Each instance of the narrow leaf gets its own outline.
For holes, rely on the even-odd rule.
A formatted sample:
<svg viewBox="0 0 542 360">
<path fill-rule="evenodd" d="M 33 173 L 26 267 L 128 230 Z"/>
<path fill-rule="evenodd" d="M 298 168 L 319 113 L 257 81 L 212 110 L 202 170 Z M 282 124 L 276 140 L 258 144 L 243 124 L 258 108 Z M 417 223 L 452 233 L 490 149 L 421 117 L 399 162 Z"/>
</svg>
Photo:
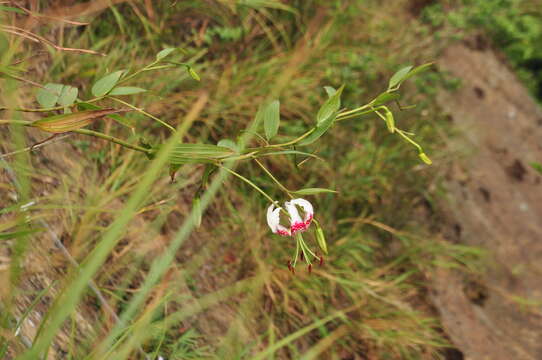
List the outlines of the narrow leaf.
<svg viewBox="0 0 542 360">
<path fill-rule="evenodd" d="M 374 99 L 371 105 L 373 106 L 377 106 L 382 105 L 391 101 L 396 100 L 400 98 L 400 94 L 398 93 L 393 93 L 385 92 L 383 93 L 382 93 Z"/>
<path fill-rule="evenodd" d="M 169 160 L 170 164 L 202 163 L 212 163 L 213 161 L 225 158 L 234 154 L 232 149 L 222 146 L 203 144 L 177 144 L 169 155 Z"/>
<path fill-rule="evenodd" d="M 89 124 L 93 121 L 104 116 L 130 110 L 120 109 L 106 109 L 102 110 L 91 110 L 53 116 L 38 120 L 33 122 L 30 126 L 36 127 L 44 131 L 52 133 L 63 133 L 79 129 Z"/>
<path fill-rule="evenodd" d="M 328 96 L 328 98 L 332 97 L 336 92 L 337 90 L 334 88 L 330 86 L 324 86 L 324 88 Z"/>
<path fill-rule="evenodd" d="M 329 130 L 334 121 L 336 116 L 331 116 L 333 117 L 330 117 L 324 122 L 317 126 L 311 134 L 302 140 L 297 144 L 300 146 L 305 146 L 311 144 L 317 140 L 324 134 Z"/>
<path fill-rule="evenodd" d="M 318 225 L 317 224 L 316 232 L 316 236 L 318 244 L 323 253 L 326 255 L 328 254 L 327 245 L 324 233 L 322 228 Z"/>
<path fill-rule="evenodd" d="M 327 120 L 331 117 L 334 117 L 339 109 L 341 104 L 340 98 L 345 85 L 342 85 L 322 106 L 319 110 L 317 114 L 317 125 L 323 124 Z"/>
<path fill-rule="evenodd" d="M 336 193 L 338 192 L 330 189 L 322 188 L 306 188 L 301 190 L 293 191 L 292 193 L 303 196 L 308 195 L 313 195 L 323 193 Z"/>
<path fill-rule="evenodd" d="M 142 88 L 136 87 L 116 87 L 108 94 L 113 95 L 131 95 L 145 92 L 148 90 Z"/>
<path fill-rule="evenodd" d="M 406 75 L 403 79 L 403 81 L 404 81 L 413 76 L 428 70 L 428 69 L 435 63 L 431 62 L 419 66 L 415 68 Z"/>
<path fill-rule="evenodd" d="M 114 72 L 103 77 L 97 81 L 96 81 L 91 90 L 92 94 L 96 97 L 104 96 L 110 92 L 115 86 L 123 75 L 125 71 L 123 69 L 118 71 Z"/>
<path fill-rule="evenodd" d="M 270 140 L 277 134 L 280 123 L 280 104 L 278 100 L 276 100 L 264 106 L 261 110 L 261 116 L 263 116 L 263 120 L 265 133 L 267 139 Z"/>
<path fill-rule="evenodd" d="M 166 48 L 157 53 L 156 58 L 158 60 L 160 60 L 166 57 L 172 53 L 172 52 L 176 50 L 176 48 Z"/>
<path fill-rule="evenodd" d="M 394 88 L 398 85 L 403 81 L 404 81 L 407 75 L 413 67 L 414 66 L 406 66 L 397 71 L 390 79 L 388 89 Z"/>
</svg>

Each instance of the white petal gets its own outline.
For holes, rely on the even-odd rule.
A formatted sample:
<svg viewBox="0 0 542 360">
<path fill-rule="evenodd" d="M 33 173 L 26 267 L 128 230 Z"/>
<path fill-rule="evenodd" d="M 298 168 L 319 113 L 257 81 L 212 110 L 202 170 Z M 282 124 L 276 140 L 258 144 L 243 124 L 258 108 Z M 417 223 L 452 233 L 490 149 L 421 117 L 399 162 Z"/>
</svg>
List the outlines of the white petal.
<svg viewBox="0 0 542 360">
<path fill-rule="evenodd" d="M 293 201 L 289 202 L 285 202 L 285 207 L 288 212 L 290 216 L 291 225 L 292 224 L 302 222 L 301 218 L 297 209 Z"/>
<path fill-rule="evenodd" d="M 294 199 L 289 202 L 293 204 L 300 206 L 304 211 L 304 220 L 305 222 L 313 220 L 312 219 L 314 214 L 314 210 L 312 204 L 308 201 L 304 199 L 300 198 L 296 199 Z"/>
<path fill-rule="evenodd" d="M 268 224 L 274 234 L 275 233 L 284 236 L 290 236 L 291 234 L 290 229 L 287 228 L 280 224 L 280 213 L 281 209 L 277 207 L 276 209 L 274 203 L 268 207 L 267 214 L 267 220 Z"/>
<path fill-rule="evenodd" d="M 274 233 L 277 231 L 277 228 L 280 222 L 280 208 L 275 208 L 275 204 L 272 204 L 268 207 L 267 212 L 267 221 L 268 225 Z"/>
</svg>

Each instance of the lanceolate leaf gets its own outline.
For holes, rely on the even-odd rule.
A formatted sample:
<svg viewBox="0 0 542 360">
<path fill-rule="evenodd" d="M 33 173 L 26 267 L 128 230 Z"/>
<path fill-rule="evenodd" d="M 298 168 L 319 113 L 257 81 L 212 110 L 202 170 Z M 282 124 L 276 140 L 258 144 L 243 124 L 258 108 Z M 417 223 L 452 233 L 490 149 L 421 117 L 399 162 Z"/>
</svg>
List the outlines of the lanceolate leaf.
<svg viewBox="0 0 542 360">
<path fill-rule="evenodd" d="M 336 92 L 337 90 L 334 88 L 330 86 L 324 86 L 324 88 L 328 96 L 328 97 L 332 97 Z"/>
<path fill-rule="evenodd" d="M 114 72 L 103 77 L 97 81 L 96 81 L 91 90 L 92 94 L 96 97 L 104 96 L 110 92 L 115 86 L 118 82 L 124 73 L 124 70 L 121 70 Z"/>
<path fill-rule="evenodd" d="M 336 193 L 338 192 L 330 189 L 322 188 L 306 188 L 297 191 L 293 191 L 294 194 L 304 196 L 309 195 L 313 195 L 321 193 Z"/>
<path fill-rule="evenodd" d="M 229 148 L 221 146 L 204 144 L 177 144 L 169 155 L 169 160 L 170 164 L 201 163 L 208 163 L 234 155 L 235 153 Z"/>
<path fill-rule="evenodd" d="M 332 96 L 329 97 L 319 110 L 317 114 L 317 127 L 327 121 L 330 117 L 334 117 L 339 109 L 341 104 L 340 98 L 344 88 L 343 84 L 338 90 L 334 92 Z M 329 90 L 328 93 L 329 95 Z"/>
<path fill-rule="evenodd" d="M 298 143 L 299 146 L 303 146 L 311 144 L 317 140 L 326 132 L 327 132 L 333 123 L 335 119 L 336 115 L 331 117 L 330 117 L 324 122 L 315 128 L 315 130 L 308 136 L 302 140 Z"/>
<path fill-rule="evenodd" d="M 172 52 L 176 50 L 176 48 L 166 48 L 157 53 L 156 58 L 158 60 L 160 60 L 166 57 L 172 53 Z"/>
<path fill-rule="evenodd" d="M 83 111 L 67 114 L 53 116 L 38 120 L 32 123 L 31 126 L 36 127 L 44 131 L 52 133 L 63 133 L 76 130 L 85 126 L 97 119 L 107 115 L 128 111 L 124 109 L 106 109 L 102 110 L 93 110 Z"/>
<path fill-rule="evenodd" d="M 404 81 L 411 77 L 427 70 L 435 63 L 431 62 L 419 66 L 410 71 L 403 79 L 402 81 Z"/>
<path fill-rule="evenodd" d="M 261 116 L 263 116 L 263 120 L 265 133 L 267 139 L 270 140 L 277 134 L 280 123 L 280 104 L 278 100 L 276 100 L 264 106 L 261 110 Z"/>
<path fill-rule="evenodd" d="M 404 81 L 407 75 L 413 67 L 414 66 L 406 66 L 397 71 L 390 79 L 388 89 L 390 89 L 394 88 L 399 85 L 403 81 Z"/>
<path fill-rule="evenodd" d="M 373 106 L 377 106 L 382 105 L 391 101 L 396 100 L 400 98 L 400 94 L 396 92 L 392 93 L 385 92 L 376 97 L 373 101 L 371 105 Z"/>
</svg>

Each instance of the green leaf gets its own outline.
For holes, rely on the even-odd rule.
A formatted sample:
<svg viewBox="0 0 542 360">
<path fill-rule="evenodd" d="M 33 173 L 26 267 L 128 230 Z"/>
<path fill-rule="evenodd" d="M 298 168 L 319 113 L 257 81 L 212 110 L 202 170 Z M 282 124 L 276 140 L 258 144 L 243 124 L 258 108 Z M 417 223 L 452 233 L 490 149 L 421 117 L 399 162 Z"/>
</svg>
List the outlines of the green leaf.
<svg viewBox="0 0 542 360">
<path fill-rule="evenodd" d="M 196 197 L 193 201 L 193 211 L 194 211 L 196 215 L 195 224 L 194 224 L 198 229 L 201 225 L 202 219 L 202 213 L 201 202 L 200 197 Z"/>
<path fill-rule="evenodd" d="M 340 97 L 344 88 L 344 84 L 322 105 L 317 114 L 317 125 L 324 123 L 328 118 L 332 117 L 336 114 L 340 107 L 341 103 Z"/>
<path fill-rule="evenodd" d="M 330 117 L 324 122 L 317 126 L 312 133 L 298 143 L 299 146 L 305 146 L 311 144 L 317 140 L 324 134 L 327 132 L 333 123 L 336 117 L 336 115 L 331 117 Z"/>
<path fill-rule="evenodd" d="M 116 113 L 127 111 L 123 109 L 106 109 L 102 110 L 93 110 L 81 111 L 73 113 L 51 116 L 32 122 L 30 126 L 35 127 L 50 133 L 63 133 L 79 129 L 89 124 L 93 121 L 104 116 Z"/>
<path fill-rule="evenodd" d="M 407 66 L 403 68 L 402 68 L 398 71 L 390 78 L 389 83 L 388 89 L 390 89 L 394 88 L 399 85 L 403 81 L 404 81 L 407 75 L 413 67 L 414 66 Z"/>
<path fill-rule="evenodd" d="M 95 82 L 91 90 L 92 94 L 96 97 L 104 96 L 110 92 L 115 86 L 123 75 L 125 71 L 123 69 L 118 71 L 114 72 L 103 77 Z"/>
<path fill-rule="evenodd" d="M 428 70 L 434 63 L 435 62 L 431 62 L 419 66 L 415 68 L 411 71 L 404 77 L 402 81 L 404 81 L 413 76 Z"/>
<path fill-rule="evenodd" d="M 39 89 L 36 95 L 36 99 L 41 106 L 45 108 L 49 108 L 54 107 L 57 103 L 64 87 L 64 84 L 47 83 L 44 87 Z"/>
<path fill-rule="evenodd" d="M 384 92 L 375 98 L 371 104 L 373 106 L 378 106 L 400 98 L 400 94 L 398 93 L 394 93 Z"/>
<path fill-rule="evenodd" d="M 291 192 L 294 193 L 294 194 L 303 196 L 308 195 L 313 195 L 323 193 L 336 193 L 338 192 L 330 189 L 322 188 L 306 188 L 304 189 L 299 190 Z"/>
<path fill-rule="evenodd" d="M 262 116 L 264 125 L 265 134 L 267 139 L 270 140 L 277 134 L 280 123 L 280 104 L 278 100 L 275 100 L 268 104 L 263 107 L 259 112 L 258 116 Z"/>
<path fill-rule="evenodd" d="M 169 160 L 170 164 L 203 163 L 212 163 L 213 161 L 225 158 L 235 154 L 230 148 L 216 145 L 200 144 L 177 144 L 169 155 Z"/>
<path fill-rule="evenodd" d="M 64 106 L 68 106 L 72 105 L 76 101 L 78 94 L 78 89 L 74 87 L 67 85 L 60 84 L 48 83 L 43 88 L 39 89 L 36 95 L 37 100 L 40 105 L 45 108 L 50 108 L 55 106 L 58 104 Z"/>
<path fill-rule="evenodd" d="M 57 102 L 61 105 L 64 106 L 70 106 L 74 104 L 77 98 L 78 94 L 78 89 L 75 87 L 65 85 L 62 89 L 61 92 L 60 96 Z"/>
<path fill-rule="evenodd" d="M 334 88 L 330 86 L 324 86 L 324 88 L 328 96 L 328 98 L 332 97 L 336 92 L 337 90 Z"/>
<path fill-rule="evenodd" d="M 238 146 L 233 140 L 227 139 L 221 139 L 217 144 L 217 146 L 226 147 L 234 151 L 234 152 L 238 152 L 239 151 L 239 147 Z"/>
<path fill-rule="evenodd" d="M 116 87 L 108 94 L 113 95 L 119 95 L 117 96 L 124 95 L 131 95 L 145 92 L 148 90 L 142 88 L 136 87 Z"/>
<path fill-rule="evenodd" d="M 166 57 L 172 53 L 172 52 L 176 50 L 176 48 L 166 48 L 157 53 L 156 58 L 158 60 L 160 60 Z"/>
<path fill-rule="evenodd" d="M 316 231 L 316 236 L 318 244 L 323 253 L 327 255 L 328 254 L 327 245 L 324 233 L 322 228 L 316 223 L 317 224 Z"/>
</svg>

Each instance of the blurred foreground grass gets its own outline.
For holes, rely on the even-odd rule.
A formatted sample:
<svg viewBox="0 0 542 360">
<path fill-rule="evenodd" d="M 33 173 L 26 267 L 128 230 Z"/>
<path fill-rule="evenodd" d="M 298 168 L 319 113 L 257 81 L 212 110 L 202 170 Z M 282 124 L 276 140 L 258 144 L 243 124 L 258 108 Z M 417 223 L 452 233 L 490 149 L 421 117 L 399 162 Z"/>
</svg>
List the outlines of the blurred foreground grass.
<svg viewBox="0 0 542 360">
<path fill-rule="evenodd" d="M 311 161 L 298 168 L 288 156 L 267 161 L 266 165 L 288 188 L 325 187 L 339 190 L 339 195 L 325 194 L 310 198 L 326 230 L 330 253 L 324 266 L 315 268 L 312 275 L 300 268 L 293 277 L 285 265 L 292 250 L 288 239 L 271 235 L 265 223 L 266 202 L 233 178 L 217 185 L 217 194 L 204 214 L 202 226 L 185 238 L 177 232 L 184 227 L 203 168 L 185 164 L 172 184 L 166 171 L 154 171 L 149 160 L 139 154 L 87 137 L 71 135 L 35 151 L 1 158 L 0 231 L 0 253 L 1 310 L 0 357 L 35 359 L 28 348 L 35 341 L 49 358 L 86 359 L 150 358 L 290 359 L 424 359 L 443 358 L 448 344 L 427 298 L 427 278 L 439 265 L 473 272 L 479 252 L 443 241 L 432 215 L 439 190 L 439 168 L 422 166 L 411 148 L 387 133 L 378 119 L 370 117 L 335 127 L 314 150 L 327 162 Z M 118 2 L 88 16 L 89 26 L 74 26 L 53 20 L 39 23 L 34 30 L 65 45 L 107 53 L 105 57 L 54 51 L 43 53 L 42 47 L 5 34 L 3 38 L 2 67 L 19 60 L 26 80 L 72 84 L 88 94 L 92 82 L 107 72 L 147 64 L 162 47 L 182 47 L 186 52 L 182 60 L 191 64 L 203 79 L 199 84 L 182 70 L 170 70 L 140 79 L 138 85 L 153 91 L 133 97 L 133 103 L 175 126 L 197 113 L 183 141 L 212 143 L 235 136 L 251 122 L 259 106 L 270 94 L 281 99 L 284 133 L 297 134 L 310 124 L 325 95 L 322 86 L 346 84 L 344 100 L 346 106 L 371 98 L 387 86 L 387 78 L 403 65 L 433 61 L 436 47 L 428 27 L 418 22 L 408 1 L 290 1 L 287 6 L 277 1 L 240 1 Z M 409 83 L 403 105 L 418 104 L 414 110 L 401 112 L 396 121 L 433 147 L 434 161 L 444 163 L 449 160 L 439 151 L 446 126 L 432 100 L 442 78 L 438 73 L 428 73 Z M 35 86 L 3 77 L 0 105 L 34 107 Z M 1 153 L 16 151 L 44 138 L 43 134 L 13 127 L 2 129 Z M 86 288 L 86 281 L 79 280 L 93 265 L 93 256 L 102 251 L 107 260 L 94 276 L 80 301 L 70 296 L 71 284 Z M 165 142 L 169 133 L 136 112 L 128 117 L 155 142 Z M 106 121 L 92 125 L 101 131 L 130 139 L 131 129 Z M 241 164 L 237 170 L 264 188 L 271 188 L 264 174 Z M 79 302 L 58 331 L 47 323 L 68 308 L 71 301 Z M 3 117 L 37 119 L 35 115 L 4 111 Z M 146 282 L 158 268 L 168 269 L 154 284 Z M 177 241 L 183 246 L 176 252 L 166 250 Z M 14 14 L 4 12 L 4 22 L 13 21 Z M 174 262 L 159 263 L 169 255 Z"/>
</svg>

